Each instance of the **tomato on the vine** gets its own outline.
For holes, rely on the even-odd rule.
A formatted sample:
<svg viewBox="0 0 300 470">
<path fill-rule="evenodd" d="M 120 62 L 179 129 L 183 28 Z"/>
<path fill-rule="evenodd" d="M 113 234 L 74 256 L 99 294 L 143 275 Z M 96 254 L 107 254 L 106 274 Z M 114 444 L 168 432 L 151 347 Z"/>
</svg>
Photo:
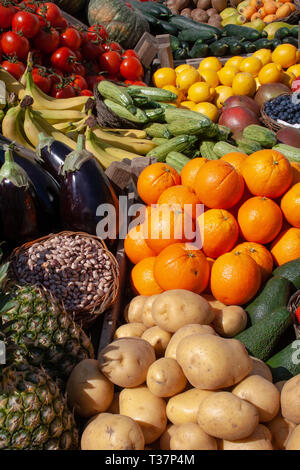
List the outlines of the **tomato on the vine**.
<svg viewBox="0 0 300 470">
<path fill-rule="evenodd" d="M 74 65 L 74 68 L 73 73 L 76 73 L 74 74 L 79 75 L 83 77 L 86 75 L 86 71 L 84 66 L 80 63 L 78 63 Z"/>
<path fill-rule="evenodd" d="M 50 25 L 54 27 L 58 25 L 61 20 L 62 16 L 62 14 L 60 8 L 55 4 L 51 2 L 47 2 L 42 4 L 41 5 L 37 10 L 37 14 L 39 15 L 39 19 L 42 25 L 45 25 L 47 21 L 51 24 Z"/>
<path fill-rule="evenodd" d="M 52 84 L 57 84 L 62 82 L 63 78 L 63 74 L 60 70 L 56 69 L 52 69 L 49 74 L 50 79 L 51 77 Z"/>
<path fill-rule="evenodd" d="M 3 53 L 8 56 L 15 56 L 19 59 L 24 60 L 26 59 L 29 52 L 30 45 L 26 37 L 22 36 L 14 31 L 9 31 L 2 34 L 0 42 L 0 45 Z"/>
<path fill-rule="evenodd" d="M 91 90 L 93 90 L 95 85 L 96 85 L 100 82 L 106 79 L 105 78 L 103 75 L 90 75 L 85 77 L 88 87 Z"/>
<path fill-rule="evenodd" d="M 1 63 L 1 66 L 14 77 L 18 80 L 19 80 L 25 71 L 25 67 L 23 63 L 19 61 L 15 60 L 9 61 L 10 60 L 6 60 Z"/>
<path fill-rule="evenodd" d="M 34 13 L 37 11 L 38 7 L 34 0 L 24 0 L 18 4 L 18 7 L 20 7 L 20 9 L 26 8 L 26 11 L 31 11 L 29 12 Z"/>
<path fill-rule="evenodd" d="M 122 76 L 126 79 L 131 80 L 137 80 L 142 77 L 143 77 L 144 73 L 143 67 L 139 60 L 135 57 L 128 57 L 123 60 L 120 67 L 120 72 Z"/>
<path fill-rule="evenodd" d="M 68 23 L 66 19 L 62 16 L 56 20 L 55 28 L 61 31 L 63 31 L 67 29 L 68 27 Z"/>
<path fill-rule="evenodd" d="M 78 50 L 73 50 L 74 54 L 75 54 L 78 61 L 78 62 L 82 62 L 83 58 L 83 57 L 82 53 L 80 49 L 76 49 Z"/>
<path fill-rule="evenodd" d="M 114 51 L 110 51 L 105 53 L 100 56 L 99 61 L 100 64 L 102 68 L 110 74 L 113 75 L 119 72 L 121 63 L 122 61 L 121 57 L 119 53 Z"/>
<path fill-rule="evenodd" d="M 42 65 L 43 63 L 43 55 L 41 51 L 34 49 L 31 50 L 32 61 L 34 65 Z"/>
<path fill-rule="evenodd" d="M 122 48 L 119 43 L 113 41 L 109 43 L 110 50 L 115 51 L 121 53 L 123 49 Z"/>
<path fill-rule="evenodd" d="M 101 25 L 95 24 L 88 28 L 87 35 L 88 40 L 91 41 L 105 41 L 107 40 L 109 36 L 107 31 L 105 27 Z"/>
<path fill-rule="evenodd" d="M 61 98 L 67 98 L 74 97 L 76 94 L 74 88 L 69 84 L 63 85 L 65 84 L 54 84 L 51 90 L 51 96 L 52 96 L 58 99 Z"/>
<path fill-rule="evenodd" d="M 70 84 L 77 90 L 79 89 L 79 91 L 83 90 L 88 88 L 88 84 L 86 80 L 82 76 L 78 75 L 74 75 L 74 77 L 72 76 L 69 78 L 73 78 Z"/>
<path fill-rule="evenodd" d="M 126 79 L 124 83 L 127 85 L 132 85 L 143 86 L 147 86 L 147 84 L 142 81 L 127 80 Z"/>
<path fill-rule="evenodd" d="M 51 57 L 51 62 L 53 66 L 61 70 L 62 72 L 67 73 L 71 73 L 74 71 L 74 67 L 77 63 L 77 59 L 74 53 L 70 48 L 66 47 L 60 47 L 54 52 L 53 53 Z"/>
<path fill-rule="evenodd" d="M 12 20 L 12 30 L 16 32 L 20 32 L 27 38 L 33 38 L 39 32 L 40 28 L 40 23 L 38 17 L 34 14 L 27 11 L 18 11 L 14 16 Z"/>
<path fill-rule="evenodd" d="M 32 77 L 34 82 L 44 93 L 48 94 L 51 90 L 52 82 L 50 75 L 46 73 L 43 69 L 35 68 L 34 68 L 32 72 Z"/>
<path fill-rule="evenodd" d="M 87 33 L 87 31 L 80 31 L 81 39 L 81 44 L 82 46 L 88 42 Z"/>
<path fill-rule="evenodd" d="M 61 35 L 61 45 L 64 46 L 68 47 L 72 50 L 75 51 L 79 49 L 81 45 L 81 36 L 79 32 L 74 28 L 70 27 L 65 30 Z"/>
<path fill-rule="evenodd" d="M 136 53 L 133 49 L 129 49 L 127 50 L 123 53 L 122 58 L 125 59 L 123 58 L 136 57 L 138 59 L 139 59 L 138 55 Z"/>
<path fill-rule="evenodd" d="M 89 42 L 85 44 L 84 44 L 82 49 L 83 53 L 84 56 L 86 60 L 91 61 L 97 60 L 100 55 L 104 53 L 103 52 L 102 45 L 99 44 L 101 43 Z"/>
<path fill-rule="evenodd" d="M 15 10 L 13 6 L 8 4 L 6 5 L 8 6 L 2 5 L 0 5 L 0 29 L 7 29 L 11 27 L 13 17 L 15 13 Z"/>
<path fill-rule="evenodd" d="M 54 28 L 50 28 L 44 27 L 45 28 L 41 28 L 37 35 L 35 36 L 34 41 L 34 47 L 39 50 L 43 52 L 48 54 L 54 52 L 57 48 L 59 44 L 59 33 Z"/>
<path fill-rule="evenodd" d="M 79 94 L 81 96 L 93 96 L 93 92 L 91 90 L 85 89 L 83 90 L 81 90 Z"/>
</svg>

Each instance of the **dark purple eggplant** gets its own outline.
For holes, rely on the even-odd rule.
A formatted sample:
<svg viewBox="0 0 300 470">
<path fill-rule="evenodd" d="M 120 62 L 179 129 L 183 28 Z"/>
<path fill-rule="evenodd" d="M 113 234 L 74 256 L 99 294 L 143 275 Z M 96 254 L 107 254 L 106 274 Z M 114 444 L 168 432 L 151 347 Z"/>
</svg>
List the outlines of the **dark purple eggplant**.
<svg viewBox="0 0 300 470">
<path fill-rule="evenodd" d="M 115 239 L 114 232 L 117 236 L 119 227 L 119 203 L 117 197 L 106 176 L 92 154 L 83 149 L 84 136 L 79 135 L 77 145 L 77 149 L 69 154 L 66 159 L 62 169 L 62 177 L 60 197 L 60 211 L 63 228 L 76 231 L 84 231 L 106 239 L 107 242 L 111 242 Z M 116 217 L 110 217 L 109 235 L 105 236 L 97 230 L 97 224 L 102 220 L 107 218 L 107 212 L 100 216 L 96 215 L 98 207 L 104 204 L 109 204 L 114 206 Z"/>
<path fill-rule="evenodd" d="M 67 155 L 73 150 L 65 144 L 61 142 L 54 140 L 52 137 L 46 136 L 42 133 L 39 136 L 39 143 L 37 147 L 36 152 L 40 164 L 45 170 L 49 172 L 56 181 L 61 182 L 61 170 L 64 163 Z"/>
<path fill-rule="evenodd" d="M 5 161 L 0 170 L 0 225 L 2 234 L 4 238 L 9 244 L 18 245 L 22 243 L 35 238 L 41 233 L 40 226 L 41 211 L 37 195 L 33 185 L 25 171 L 18 164 L 14 162 L 12 149 L 8 148 L 5 153 Z"/>
</svg>

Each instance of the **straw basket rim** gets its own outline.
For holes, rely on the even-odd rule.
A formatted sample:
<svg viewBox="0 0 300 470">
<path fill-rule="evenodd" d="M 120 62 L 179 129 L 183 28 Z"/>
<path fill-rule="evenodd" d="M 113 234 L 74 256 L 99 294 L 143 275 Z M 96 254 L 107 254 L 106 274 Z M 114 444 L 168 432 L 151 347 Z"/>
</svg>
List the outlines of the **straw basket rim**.
<svg viewBox="0 0 300 470">
<path fill-rule="evenodd" d="M 297 290 L 291 297 L 288 303 L 287 307 L 292 316 L 292 319 L 295 332 L 297 339 L 300 338 L 300 324 L 295 314 L 296 309 L 300 306 L 300 290 Z"/>
<path fill-rule="evenodd" d="M 278 122 L 266 114 L 265 109 L 265 104 L 263 104 L 260 111 L 261 113 L 261 120 L 265 125 L 267 127 L 273 131 L 276 132 L 283 128 L 292 128 L 291 126 L 287 126 Z M 292 93 L 285 92 L 280 95 L 277 96 L 290 95 L 292 94 Z M 277 97 L 267 101 L 270 102 L 277 98 Z"/>
</svg>

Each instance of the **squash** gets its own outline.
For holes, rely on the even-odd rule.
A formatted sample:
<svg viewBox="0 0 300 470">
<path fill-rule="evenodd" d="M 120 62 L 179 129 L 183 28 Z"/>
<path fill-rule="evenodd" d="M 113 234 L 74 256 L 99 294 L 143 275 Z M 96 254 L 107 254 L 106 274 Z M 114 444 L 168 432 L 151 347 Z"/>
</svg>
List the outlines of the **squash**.
<svg viewBox="0 0 300 470">
<path fill-rule="evenodd" d="M 143 18 L 142 14 L 127 7 L 123 0 L 90 0 L 88 7 L 88 20 L 90 25 L 95 24 L 102 24 L 107 30 L 111 39 L 121 44 L 126 49 L 134 48 L 138 41 L 145 32 L 149 32 L 149 27 L 148 22 Z"/>
</svg>

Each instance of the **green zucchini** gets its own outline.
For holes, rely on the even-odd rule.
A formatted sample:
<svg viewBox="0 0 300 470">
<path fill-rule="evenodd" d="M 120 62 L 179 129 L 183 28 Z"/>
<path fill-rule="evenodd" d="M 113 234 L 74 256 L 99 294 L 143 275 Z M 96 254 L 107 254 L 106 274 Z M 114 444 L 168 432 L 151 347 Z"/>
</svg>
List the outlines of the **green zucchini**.
<svg viewBox="0 0 300 470">
<path fill-rule="evenodd" d="M 209 45 L 209 53 L 214 56 L 217 57 L 223 57 L 229 54 L 229 48 L 228 44 L 224 43 L 223 40 L 218 40 Z"/>
<path fill-rule="evenodd" d="M 205 125 L 208 129 L 213 123 L 208 117 L 201 113 L 195 112 L 191 110 L 179 108 L 172 106 L 171 107 L 166 109 L 165 111 L 165 115 L 166 121 L 168 124 L 182 119 L 191 119 L 198 120 L 202 121 L 204 126 Z"/>
<path fill-rule="evenodd" d="M 159 22 L 158 18 L 155 17 L 145 12 L 143 12 L 143 15 L 145 19 L 146 19 L 149 24 L 151 32 L 155 32 L 159 26 Z"/>
<path fill-rule="evenodd" d="M 169 139 L 173 136 L 172 135 L 168 129 L 168 126 L 165 124 L 155 123 L 153 123 L 149 125 L 144 129 L 149 137 L 154 138 L 162 138 Z"/>
<path fill-rule="evenodd" d="M 274 48 L 274 40 L 272 40 L 265 38 L 261 38 L 263 39 L 259 39 L 255 41 L 254 40 L 254 44 L 256 48 L 256 50 L 263 49 L 268 49 L 273 50 Z"/>
<path fill-rule="evenodd" d="M 147 117 L 149 121 L 158 122 L 165 122 L 165 111 L 161 108 L 157 108 L 155 109 L 143 109 L 143 111 Z"/>
<path fill-rule="evenodd" d="M 250 54 L 256 51 L 256 47 L 254 43 L 250 41 L 243 41 L 242 44 L 244 48 L 244 50 L 246 54 Z"/>
<path fill-rule="evenodd" d="M 172 151 L 167 155 L 166 159 L 166 163 L 174 168 L 180 174 L 182 169 L 190 160 L 190 158 L 179 152 Z"/>
<path fill-rule="evenodd" d="M 300 372 L 299 344 L 299 340 L 295 340 L 268 360 L 266 363 L 270 368 L 272 373 L 274 383 L 285 380 L 288 380 L 294 376 L 298 375 Z"/>
<path fill-rule="evenodd" d="M 282 153 L 289 161 L 294 162 L 300 163 L 300 149 L 284 144 L 278 144 L 274 146 L 273 149 Z"/>
<path fill-rule="evenodd" d="M 143 107 L 148 105 L 150 101 L 148 97 L 136 96 L 138 97 L 132 97 L 133 102 L 136 107 Z"/>
<path fill-rule="evenodd" d="M 278 267 L 273 271 L 273 275 L 275 276 L 279 276 L 285 279 L 286 279 L 292 283 L 296 289 L 300 289 L 300 258 L 296 259 L 288 262 Z"/>
<path fill-rule="evenodd" d="M 231 152 L 238 152 L 243 153 L 243 152 L 233 145 L 226 142 L 220 141 L 222 142 L 217 142 L 214 146 L 213 150 L 216 155 L 220 158 L 227 154 Z"/>
<path fill-rule="evenodd" d="M 152 141 L 158 145 L 160 145 L 168 142 L 169 139 L 165 138 L 154 137 L 156 138 L 152 138 Z"/>
<path fill-rule="evenodd" d="M 165 34 L 169 34 L 174 36 L 178 34 L 178 30 L 176 26 L 166 21 L 159 19 L 158 22 L 157 28 L 156 28 L 158 33 Z"/>
<path fill-rule="evenodd" d="M 120 117 L 124 119 L 126 119 L 133 122 L 142 124 L 148 122 L 148 119 L 146 115 L 141 109 L 137 108 L 136 107 L 137 111 L 135 115 L 129 112 L 126 108 L 109 99 L 104 99 L 104 103 L 109 109 Z"/>
<path fill-rule="evenodd" d="M 171 35 L 170 36 L 170 42 L 172 51 L 175 52 L 179 47 L 180 49 L 180 41 L 178 37 Z"/>
<path fill-rule="evenodd" d="M 228 33 L 226 34 L 230 37 L 235 37 L 239 39 L 243 39 L 251 41 L 255 41 L 261 38 L 262 37 L 260 32 L 252 28 L 249 28 L 245 26 L 241 26 L 232 24 L 228 24 L 223 27 L 223 32 Z"/>
<path fill-rule="evenodd" d="M 205 141 L 203 141 L 200 146 L 201 157 L 211 160 L 215 160 L 219 159 L 218 155 L 213 150 L 216 142 L 207 140 Z"/>
<path fill-rule="evenodd" d="M 174 105 L 171 104 L 167 102 L 159 102 L 153 101 L 153 103 L 155 103 L 161 107 L 162 108 L 166 110 L 167 109 L 174 109 Z"/>
<path fill-rule="evenodd" d="M 251 155 L 253 153 L 257 151 L 262 150 L 263 147 L 260 144 L 260 143 L 253 140 L 242 137 L 243 138 L 238 138 L 237 137 L 236 142 L 238 146 L 238 150 L 239 150 L 247 154 L 247 155 Z"/>
<path fill-rule="evenodd" d="M 135 85 L 132 85 L 128 87 L 127 88 L 128 93 L 132 96 L 145 96 L 149 98 L 150 100 L 171 102 L 177 100 L 177 95 L 174 93 L 170 91 L 153 87 L 147 87 Z"/>
<path fill-rule="evenodd" d="M 297 39 L 298 39 L 299 27 L 297 26 L 295 26 L 289 30 L 290 35 Z"/>
<path fill-rule="evenodd" d="M 285 38 L 281 41 L 283 45 L 284 44 L 291 44 L 295 46 L 296 47 L 298 47 L 298 39 L 297 39 L 292 36 L 289 36 Z"/>
<path fill-rule="evenodd" d="M 181 15 L 173 15 L 169 20 L 170 23 L 175 25 L 179 30 L 183 30 L 191 28 L 197 29 L 199 31 L 212 31 L 216 34 L 218 38 L 221 37 L 222 31 L 219 29 L 213 26 L 207 24 L 201 23 L 201 24 L 196 22 L 196 21 L 189 19 Z"/>
<path fill-rule="evenodd" d="M 204 133 L 210 125 L 210 124 L 205 121 L 196 120 L 190 119 L 181 119 L 176 121 L 174 121 L 168 124 L 167 127 L 170 133 L 175 136 L 184 134 L 193 135 L 198 135 Z"/>
<path fill-rule="evenodd" d="M 196 142 L 197 138 L 198 137 L 186 135 L 181 135 L 171 139 L 166 143 L 158 146 L 153 149 L 147 153 L 146 157 L 153 157 L 160 161 L 164 161 L 169 153 L 173 151 L 181 152 L 190 147 Z"/>
<path fill-rule="evenodd" d="M 188 58 L 189 54 L 189 53 L 188 49 L 184 48 L 178 48 L 174 53 L 174 59 L 177 60 L 184 60 Z"/>
<path fill-rule="evenodd" d="M 156 2 L 142 2 L 134 0 L 129 0 L 128 3 L 143 13 L 147 13 L 160 19 L 161 18 L 166 18 L 166 19 L 172 15 L 172 12 L 164 5 L 159 4 Z"/>
<path fill-rule="evenodd" d="M 219 43 L 223 43 L 228 45 L 229 47 L 229 51 L 230 55 L 239 55 L 244 53 L 244 47 L 242 42 L 236 38 L 228 37 L 224 37 L 226 38 L 221 38 L 219 41 Z"/>
<path fill-rule="evenodd" d="M 193 42 L 193 43 L 200 39 L 204 42 L 205 42 L 212 39 L 218 40 L 218 36 L 215 32 L 208 30 L 201 30 L 190 28 L 179 32 L 178 37 L 179 41 Z"/>
<path fill-rule="evenodd" d="M 277 142 L 276 133 L 269 129 L 268 128 L 257 125 L 253 124 L 255 125 L 250 125 L 244 128 L 243 133 L 243 137 L 247 139 L 250 139 L 259 143 L 262 147 L 267 148 L 272 148 L 276 143 Z"/>
<path fill-rule="evenodd" d="M 274 38 L 279 39 L 281 40 L 290 35 L 290 28 L 286 27 L 280 27 L 275 33 Z"/>
<path fill-rule="evenodd" d="M 108 81 L 104 80 L 98 83 L 98 91 L 103 97 L 113 101 L 119 105 L 125 107 L 130 113 L 135 114 L 136 112 L 136 107 L 133 102 L 132 98 L 125 87 L 121 87 L 116 85 Z"/>
<path fill-rule="evenodd" d="M 218 124 L 217 127 L 217 132 L 216 139 L 219 141 L 226 141 L 228 140 L 231 133 L 231 131 L 228 127 Z"/>
<path fill-rule="evenodd" d="M 190 51 L 189 56 L 192 58 L 203 58 L 207 56 L 209 52 L 209 46 L 206 44 L 202 43 L 202 40 L 200 39 L 196 41 L 194 45 Z"/>
</svg>

